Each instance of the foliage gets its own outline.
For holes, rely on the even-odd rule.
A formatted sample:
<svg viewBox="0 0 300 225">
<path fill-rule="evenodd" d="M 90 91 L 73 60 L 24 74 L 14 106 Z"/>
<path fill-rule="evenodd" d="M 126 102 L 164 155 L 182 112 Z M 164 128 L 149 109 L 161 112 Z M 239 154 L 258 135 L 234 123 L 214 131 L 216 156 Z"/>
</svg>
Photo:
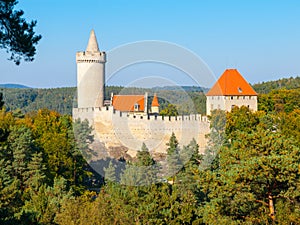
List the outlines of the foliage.
<svg viewBox="0 0 300 225">
<path fill-rule="evenodd" d="M 26 61 L 33 61 L 36 50 L 35 46 L 39 41 L 42 37 L 39 35 L 35 35 L 34 28 L 36 25 L 36 21 L 27 22 L 23 17 L 24 13 L 22 10 L 15 10 L 14 8 L 18 2 L 15 0 L 1 0 L 0 3 L 0 48 L 6 49 L 6 51 L 11 53 L 10 60 L 13 60 L 18 66 L 23 58 Z"/>
<path fill-rule="evenodd" d="M 286 89 L 287 90 L 300 88 L 300 77 L 298 76 L 296 77 L 284 78 L 274 81 L 270 81 L 254 84 L 253 87 L 256 92 L 262 94 L 267 94 L 275 90 L 284 89 Z"/>
<path fill-rule="evenodd" d="M 42 89 L 34 89 L 30 88 L 22 89 L 15 89 L 5 88 L 3 90 L 6 109 L 9 111 L 13 111 L 19 109 L 24 113 L 35 111 L 45 108 L 59 112 L 61 114 L 65 114 L 72 115 L 72 110 L 73 104 L 76 88 L 64 88 Z"/>
<path fill-rule="evenodd" d="M 152 157 L 147 146 L 143 143 L 141 150 L 137 152 L 136 159 L 137 160 L 133 163 L 127 163 L 126 167 L 122 175 L 121 176 L 121 183 L 130 186 L 148 186 L 157 182 L 158 165 L 156 163 Z"/>
<path fill-rule="evenodd" d="M 22 113 L 25 113 L 45 108 L 59 112 L 61 114 L 65 114 L 72 115 L 72 107 L 77 107 L 76 102 L 76 88 L 70 87 L 63 88 L 40 89 L 24 88 L 19 89 L 15 88 L 3 88 L 5 106 L 8 111 L 21 110 Z M 205 114 L 206 102 L 206 96 L 201 92 L 186 92 L 182 98 L 182 92 L 176 91 L 168 91 L 162 90 L 157 92 L 157 96 L 163 96 L 158 98 L 160 106 L 160 110 L 164 110 L 172 102 L 177 105 L 177 114 L 181 114 L 198 113 Z M 145 94 L 147 91 L 150 95 L 154 93 L 153 89 L 138 88 L 126 88 L 119 86 L 109 86 L 105 88 L 105 98 L 110 99 L 111 93 L 118 94 Z M 148 103 L 150 108 L 152 100 L 149 96 Z"/>
<path fill-rule="evenodd" d="M 28 114 L 21 118 L 16 116 L 12 113 L 1 110 L 0 115 L 0 224 L 53 224 L 57 212 L 63 202 L 75 195 L 81 195 L 83 189 L 88 189 L 88 182 L 91 171 L 82 156 L 78 152 L 73 131 L 73 124 L 70 116 L 62 116 L 55 112 L 47 110 L 41 110 L 35 113 Z M 86 122 L 81 124 L 81 126 L 78 121 L 76 125 L 84 127 L 82 137 L 89 137 L 91 130 Z M 85 143 L 81 143 L 83 147 Z"/>
<path fill-rule="evenodd" d="M 159 111 L 161 112 L 159 114 L 163 116 L 176 116 L 178 115 L 178 111 L 176 106 L 172 104 L 167 104 L 169 105 L 165 108 Z"/>
<path fill-rule="evenodd" d="M 294 139 L 284 135 L 276 122 L 278 118 L 273 115 L 262 113 L 251 113 L 246 107 L 241 109 L 235 109 L 227 115 L 226 134 L 227 144 L 220 149 L 219 156 L 219 167 L 212 171 L 206 171 L 206 180 L 209 185 L 204 185 L 203 189 L 211 200 L 205 204 L 203 211 L 203 221 L 207 224 L 221 223 L 232 224 L 273 224 L 296 223 L 297 213 L 299 210 L 299 199 L 300 195 L 299 188 L 299 175 L 300 149 Z M 289 216 L 284 217 L 276 215 L 278 214 L 282 215 L 282 204 L 287 204 Z"/>
<path fill-rule="evenodd" d="M 180 146 L 174 132 L 166 145 L 166 160 L 159 162 L 154 160 L 146 145 L 142 145 L 134 160 L 126 162 L 126 167 L 121 169 L 121 175 L 116 174 L 117 166 L 114 160 L 110 160 L 105 170 L 106 180 L 97 193 L 88 190 L 95 186 L 89 185 L 94 178 L 91 169 L 87 164 L 80 151 L 87 152 L 86 159 L 94 155 L 88 145 L 93 142 L 92 130 L 87 121 L 73 121 L 70 116 L 44 109 L 22 115 L 17 112 L 0 111 L 0 224 L 144 224 L 299 224 L 300 216 L 300 115 L 297 90 L 281 90 L 269 93 L 267 99 L 275 104 L 265 104 L 265 111 L 253 112 L 246 107 L 234 108 L 229 114 L 219 110 L 214 111 L 209 119 L 211 123 L 211 132 L 208 136 L 208 145 L 204 154 L 199 154 L 199 147 L 196 140 L 192 140 L 187 146 Z M 285 99 L 281 106 L 275 106 L 278 99 Z M 262 100 L 259 107 L 263 106 Z"/>
<path fill-rule="evenodd" d="M 4 105 L 3 97 L 3 93 L 0 92 L 0 109 L 1 111 Z"/>
<path fill-rule="evenodd" d="M 295 109 L 300 109 L 300 88 L 296 89 L 290 90 L 281 89 L 283 90 L 277 90 L 273 91 L 268 94 L 265 94 L 259 95 L 258 102 L 258 106 L 259 110 L 262 110 L 268 112 L 273 112 L 271 111 L 280 112 L 284 112 L 288 113 L 293 111 Z"/>
<path fill-rule="evenodd" d="M 180 157 L 180 150 L 178 145 L 179 145 L 178 141 L 174 133 L 172 133 L 172 134 L 169 141 L 166 145 L 168 146 L 167 151 L 167 166 L 166 175 L 168 178 L 172 178 L 172 181 L 174 184 L 175 180 L 175 175 L 179 172 L 183 165 Z"/>
<path fill-rule="evenodd" d="M 203 160 L 200 165 L 202 169 L 217 168 L 219 163 L 218 161 L 219 153 L 220 148 L 224 145 L 226 140 L 225 137 L 226 115 L 225 111 L 219 110 L 212 110 L 210 118 L 209 116 L 210 122 L 210 133 L 205 137 L 208 138 L 208 142 L 205 149 Z"/>
</svg>

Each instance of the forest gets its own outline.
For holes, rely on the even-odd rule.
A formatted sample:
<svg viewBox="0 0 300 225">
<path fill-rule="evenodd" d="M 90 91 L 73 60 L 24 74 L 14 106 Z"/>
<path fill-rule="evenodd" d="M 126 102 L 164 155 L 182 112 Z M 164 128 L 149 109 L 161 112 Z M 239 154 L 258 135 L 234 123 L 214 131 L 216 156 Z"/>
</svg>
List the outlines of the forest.
<svg viewBox="0 0 300 225">
<path fill-rule="evenodd" d="M 171 136 L 166 146 L 166 158 L 165 173 L 159 173 L 162 163 L 154 160 L 146 145 L 142 145 L 135 159 L 127 162 L 122 158 L 108 162 L 105 171 L 105 178 L 94 172 L 84 159 L 81 153 L 94 141 L 91 128 L 87 121 L 73 121 L 69 113 L 60 113 L 46 105 L 36 105 L 37 109 L 9 108 L 13 101 L 19 101 L 0 96 L 0 224 L 68 224 L 73 225 L 96 224 L 300 224 L 300 88 L 293 81 L 297 82 L 298 78 L 293 78 L 291 82 L 283 82 L 275 89 L 272 83 L 255 85 L 256 90 L 264 90 L 258 97 L 259 112 L 251 112 L 247 107 L 235 108 L 229 113 L 215 110 L 210 118 L 212 130 L 208 137 L 209 142 L 204 154 L 200 154 L 195 139 L 186 146 L 180 146 L 175 135 Z M 18 104 L 22 104 L 25 98 L 31 103 L 36 102 L 39 94 L 37 90 L 25 89 L 21 92 L 10 90 L 14 95 L 23 97 Z M 49 89 L 48 94 L 58 102 L 64 101 L 73 101 L 74 90 L 67 93 L 67 89 L 60 89 L 61 94 Z M 116 165 L 121 161 L 124 165 L 120 172 Z M 26 98 L 35 95 L 35 98 Z M 4 95 L 9 96 L 5 90 Z M 193 91 L 191 96 L 196 95 Z"/>
<path fill-rule="evenodd" d="M 72 87 L 67 87 L 65 88 L 37 89 L 31 88 L 0 88 L 0 92 L 2 92 L 6 103 L 6 109 L 9 111 L 25 113 L 42 109 L 48 109 L 59 112 L 61 114 L 72 115 L 72 108 L 77 106 L 76 88 Z M 105 90 L 105 99 L 110 99 L 111 93 L 118 94 L 135 94 L 144 95 L 146 91 L 149 96 L 153 96 L 155 92 L 159 97 L 160 108 L 162 109 L 166 108 L 169 104 L 176 105 L 177 109 L 180 114 L 191 113 L 195 113 L 206 114 L 206 99 L 204 93 L 201 88 L 191 87 L 176 87 L 154 88 L 150 89 L 142 88 L 115 86 L 108 86 Z M 153 97 L 149 97 L 149 107 Z M 191 107 L 186 107 L 188 102 Z"/>
<path fill-rule="evenodd" d="M 19 113 L 25 113 L 38 110 L 43 108 L 52 110 L 64 115 L 72 115 L 72 108 L 76 106 L 77 99 L 76 98 L 76 87 L 42 89 L 34 88 L 5 88 L 0 86 L 0 91 L 3 95 L 7 110 Z M 107 86 L 105 90 L 105 99 L 110 99 L 111 93 L 118 94 L 139 94 L 143 95 L 147 91 L 149 96 L 153 96 L 155 92 L 159 97 L 159 101 L 161 110 L 165 109 L 170 104 L 176 106 L 179 115 L 190 113 L 206 114 L 206 101 L 205 94 L 208 90 L 208 88 L 190 87 L 186 86 L 180 87 L 158 87 L 149 89 L 143 88 L 126 87 L 118 86 Z M 291 77 L 273 81 L 271 81 L 254 84 L 253 87 L 259 95 L 268 94 L 273 91 L 284 90 L 294 90 L 300 88 L 300 77 Z M 152 101 L 151 97 L 148 102 Z"/>
</svg>

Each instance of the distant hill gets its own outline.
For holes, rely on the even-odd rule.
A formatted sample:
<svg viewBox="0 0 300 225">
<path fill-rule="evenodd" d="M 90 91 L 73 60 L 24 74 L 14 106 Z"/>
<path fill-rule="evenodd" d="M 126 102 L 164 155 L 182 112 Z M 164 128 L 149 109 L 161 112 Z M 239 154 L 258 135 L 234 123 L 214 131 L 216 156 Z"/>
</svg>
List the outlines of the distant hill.
<svg viewBox="0 0 300 225">
<path fill-rule="evenodd" d="M 72 114 L 72 108 L 76 106 L 76 87 L 41 89 L 30 88 L 24 85 L 12 84 L 2 84 L 0 87 L 0 92 L 3 92 L 4 96 L 5 106 L 7 110 L 12 111 L 19 109 L 24 113 L 34 111 L 43 108 L 47 108 L 51 110 L 54 110 L 62 114 Z M 170 103 L 177 105 L 180 113 L 189 113 L 185 110 L 191 110 L 187 102 L 190 98 L 194 103 L 194 107 L 193 112 L 205 114 L 206 106 L 206 98 L 204 94 L 210 89 L 193 86 L 184 86 L 180 87 L 176 86 L 171 86 L 148 88 L 141 88 L 135 87 L 125 88 L 121 86 L 108 86 L 106 89 L 106 99 L 109 99 L 112 92 L 115 94 L 143 94 L 148 91 L 149 97 L 155 93 L 160 96 L 159 101 L 162 109 Z M 278 80 L 259 83 L 252 85 L 255 90 L 258 94 L 264 94 L 269 93 L 275 90 L 280 90 L 284 89 L 289 90 L 300 88 L 300 77 L 285 78 Z"/>
<path fill-rule="evenodd" d="M 19 109 L 24 113 L 39 110 L 37 109 L 46 108 L 57 111 L 62 114 L 72 115 L 72 107 L 76 107 L 76 87 L 67 87 L 65 88 L 37 89 L 33 88 L 5 88 L 0 92 L 3 92 L 5 106 L 8 111 L 13 111 Z M 160 96 L 159 101 L 162 109 L 170 103 L 174 104 L 178 106 L 178 111 L 182 114 L 189 113 L 185 110 L 191 110 L 195 113 L 205 114 L 206 107 L 205 96 L 202 92 L 202 89 L 195 87 L 173 87 L 155 88 L 151 89 L 132 87 L 126 88 L 119 86 L 108 86 L 105 90 L 106 99 L 109 99 L 112 92 L 115 94 L 143 94 L 147 91 L 150 97 L 155 93 Z M 194 103 L 194 107 L 187 105 L 190 98 Z"/>
<path fill-rule="evenodd" d="M 181 91 L 183 90 L 187 92 L 201 92 L 205 93 L 208 92 L 209 88 L 204 87 L 190 86 L 166 86 L 162 87 L 155 87 L 151 89 L 155 91 L 158 90 L 164 90 L 177 91 L 175 90 Z"/>
<path fill-rule="evenodd" d="M 51 110 L 54 110 L 62 114 L 71 114 L 74 100 L 74 96 L 76 96 L 76 88 L 69 87 L 71 88 L 57 88 L 45 89 L 23 88 L 5 88 L 0 92 L 3 92 L 4 100 L 5 104 L 4 105 L 8 111 L 13 111 L 19 109 L 24 113 L 34 111 L 43 108 L 47 108 Z"/>
<path fill-rule="evenodd" d="M 274 90 L 284 89 L 288 90 L 300 88 L 300 78 L 298 75 L 297 77 L 283 78 L 278 80 L 259 83 L 252 85 L 252 86 L 257 93 L 261 94 L 265 94 L 269 93 Z"/>
<path fill-rule="evenodd" d="M 29 87 L 24 85 L 16 84 L 0 84 L 0 88 L 15 88 L 20 89 L 23 88 L 21 89 L 27 88 L 31 88 Z"/>
</svg>

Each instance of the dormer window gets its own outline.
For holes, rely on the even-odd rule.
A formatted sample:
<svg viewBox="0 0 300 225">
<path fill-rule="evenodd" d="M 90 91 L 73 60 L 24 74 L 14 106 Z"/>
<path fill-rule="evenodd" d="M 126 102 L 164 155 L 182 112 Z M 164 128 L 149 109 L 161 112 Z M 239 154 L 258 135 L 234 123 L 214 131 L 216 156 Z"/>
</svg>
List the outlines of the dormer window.
<svg viewBox="0 0 300 225">
<path fill-rule="evenodd" d="M 238 87 L 238 92 L 241 93 L 242 93 L 242 91 L 241 87 Z"/>
<path fill-rule="evenodd" d="M 139 111 L 139 104 L 135 103 L 134 106 L 134 111 Z"/>
</svg>

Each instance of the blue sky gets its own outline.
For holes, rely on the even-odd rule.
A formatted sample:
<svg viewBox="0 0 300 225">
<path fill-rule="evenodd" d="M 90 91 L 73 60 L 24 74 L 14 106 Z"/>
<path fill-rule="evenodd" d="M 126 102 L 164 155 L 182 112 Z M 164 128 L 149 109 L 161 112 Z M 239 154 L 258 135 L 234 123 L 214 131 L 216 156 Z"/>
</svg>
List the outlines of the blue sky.
<svg viewBox="0 0 300 225">
<path fill-rule="evenodd" d="M 65 0 L 61 1 L 55 0 L 21 0 L 17 6 L 24 10 L 26 19 L 37 19 L 36 32 L 44 36 L 37 47 L 37 53 L 35 61 L 31 63 L 22 62 L 20 66 L 15 66 L 13 62 L 7 61 L 8 56 L 3 49 L 0 53 L 0 60 L 1 70 L 0 83 L 17 83 L 35 87 L 63 87 L 76 85 L 76 67 L 75 56 L 76 52 L 85 50 L 91 28 L 95 30 L 101 50 L 108 52 L 118 46 L 128 43 L 146 40 L 159 40 L 174 43 L 190 50 L 201 58 L 218 78 L 226 68 L 237 68 L 250 83 L 277 79 L 283 77 L 296 76 L 300 74 L 300 1 L 256 0 L 235 1 L 231 0 L 189 0 L 185 1 L 163 0 Z M 190 81 L 183 76 L 176 81 L 181 84 L 190 85 Z M 124 85 L 124 77 L 120 76 L 111 83 Z M 172 80 L 172 70 L 168 75 Z"/>
</svg>

